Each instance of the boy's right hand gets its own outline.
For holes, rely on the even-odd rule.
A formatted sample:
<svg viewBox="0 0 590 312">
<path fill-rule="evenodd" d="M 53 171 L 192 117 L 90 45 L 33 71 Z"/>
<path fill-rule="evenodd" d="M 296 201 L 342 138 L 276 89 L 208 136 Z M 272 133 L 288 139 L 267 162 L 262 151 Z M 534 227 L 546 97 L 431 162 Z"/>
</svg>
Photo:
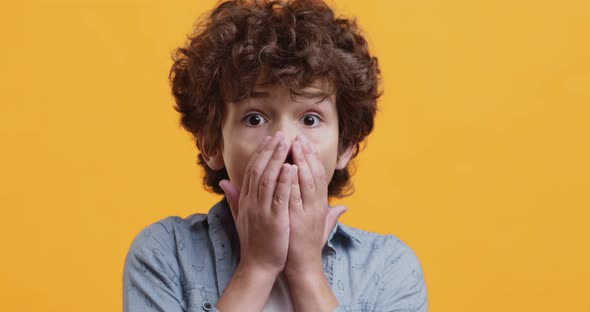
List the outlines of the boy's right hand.
<svg viewBox="0 0 590 312">
<path fill-rule="evenodd" d="M 289 202 L 291 178 L 293 169 L 290 164 L 284 164 L 289 149 L 282 135 L 278 132 L 274 136 L 265 138 L 251 158 L 246 169 L 240 192 L 229 180 L 222 180 L 219 185 L 225 193 L 234 219 L 240 242 L 240 267 L 268 272 L 278 275 L 284 268 L 288 252 L 289 234 Z"/>
</svg>

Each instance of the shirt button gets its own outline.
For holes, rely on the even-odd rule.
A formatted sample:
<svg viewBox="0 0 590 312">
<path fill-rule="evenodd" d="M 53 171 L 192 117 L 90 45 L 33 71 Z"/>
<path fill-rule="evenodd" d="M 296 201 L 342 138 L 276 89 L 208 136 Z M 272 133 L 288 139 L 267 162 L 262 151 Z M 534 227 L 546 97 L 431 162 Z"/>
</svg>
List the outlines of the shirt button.
<svg viewBox="0 0 590 312">
<path fill-rule="evenodd" d="M 202 306 L 202 308 L 206 311 L 210 311 L 212 308 L 213 307 L 211 303 L 207 301 L 205 301 Z"/>
</svg>

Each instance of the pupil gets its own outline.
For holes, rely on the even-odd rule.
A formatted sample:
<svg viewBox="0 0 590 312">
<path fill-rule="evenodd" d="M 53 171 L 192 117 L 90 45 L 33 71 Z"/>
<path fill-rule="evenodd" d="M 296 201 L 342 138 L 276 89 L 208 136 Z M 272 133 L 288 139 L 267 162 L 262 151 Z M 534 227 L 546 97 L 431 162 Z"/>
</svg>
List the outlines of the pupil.
<svg viewBox="0 0 590 312">
<path fill-rule="evenodd" d="M 250 123 L 254 125 L 258 125 L 260 122 L 260 116 L 256 115 L 251 115 L 249 119 L 250 119 Z"/>
<path fill-rule="evenodd" d="M 310 126 L 314 124 L 314 118 L 310 116 L 306 116 L 304 119 L 304 124 Z"/>
</svg>

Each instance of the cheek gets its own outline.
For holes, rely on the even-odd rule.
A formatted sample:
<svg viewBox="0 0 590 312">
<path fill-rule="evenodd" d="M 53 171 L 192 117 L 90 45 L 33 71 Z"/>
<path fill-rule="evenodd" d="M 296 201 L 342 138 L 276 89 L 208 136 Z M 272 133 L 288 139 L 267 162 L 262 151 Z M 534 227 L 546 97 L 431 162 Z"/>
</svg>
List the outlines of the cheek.
<svg viewBox="0 0 590 312">
<path fill-rule="evenodd" d="M 320 156 L 323 165 L 326 173 L 326 177 L 328 182 L 330 181 L 334 173 L 336 167 L 337 155 L 336 151 L 335 150 L 331 150 L 326 153 Z"/>
<path fill-rule="evenodd" d="M 245 172 L 249 162 L 256 149 L 256 145 L 247 140 L 233 140 L 225 147 L 224 156 L 225 166 L 231 182 L 237 187 L 241 189 Z"/>
<path fill-rule="evenodd" d="M 337 142 L 321 142 L 314 145 L 319 154 L 320 160 L 324 168 L 328 182 L 330 181 L 333 175 L 334 171 L 336 167 L 337 157 L 337 150 L 338 146 Z"/>
</svg>

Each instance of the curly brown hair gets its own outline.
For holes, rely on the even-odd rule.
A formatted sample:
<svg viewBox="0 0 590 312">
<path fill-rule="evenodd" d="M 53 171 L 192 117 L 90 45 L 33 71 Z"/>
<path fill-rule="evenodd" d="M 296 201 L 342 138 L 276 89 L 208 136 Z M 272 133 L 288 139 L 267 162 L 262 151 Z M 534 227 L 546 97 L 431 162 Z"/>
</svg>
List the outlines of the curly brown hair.
<svg viewBox="0 0 590 312">
<path fill-rule="evenodd" d="M 333 10 L 322 1 L 306 0 L 280 1 L 258 0 L 231 0 L 222 2 L 197 23 L 184 46 L 176 50 L 169 76 L 172 92 L 176 102 L 175 110 L 181 114 L 180 125 L 192 134 L 199 151 L 197 163 L 203 167 L 205 172 L 203 182 L 206 189 L 219 194 L 225 194 L 217 184 L 228 177 L 226 168 L 216 171 L 208 167 L 202 154 L 221 150 L 223 146 L 221 131 L 225 113 L 224 104 L 247 98 L 258 79 L 263 76 L 266 83 L 280 83 L 289 88 L 291 94 L 301 94 L 303 89 L 319 79 L 327 81 L 336 99 L 339 127 L 339 155 L 347 146 L 354 146 L 353 158 L 358 154 L 361 143 L 372 130 L 377 107 L 376 102 L 382 93 L 379 89 L 380 71 L 377 58 L 370 54 L 368 45 L 355 20 L 335 16 Z M 349 164 L 345 169 L 335 171 L 328 187 L 328 197 L 343 197 L 352 194 L 351 169 Z"/>
</svg>

